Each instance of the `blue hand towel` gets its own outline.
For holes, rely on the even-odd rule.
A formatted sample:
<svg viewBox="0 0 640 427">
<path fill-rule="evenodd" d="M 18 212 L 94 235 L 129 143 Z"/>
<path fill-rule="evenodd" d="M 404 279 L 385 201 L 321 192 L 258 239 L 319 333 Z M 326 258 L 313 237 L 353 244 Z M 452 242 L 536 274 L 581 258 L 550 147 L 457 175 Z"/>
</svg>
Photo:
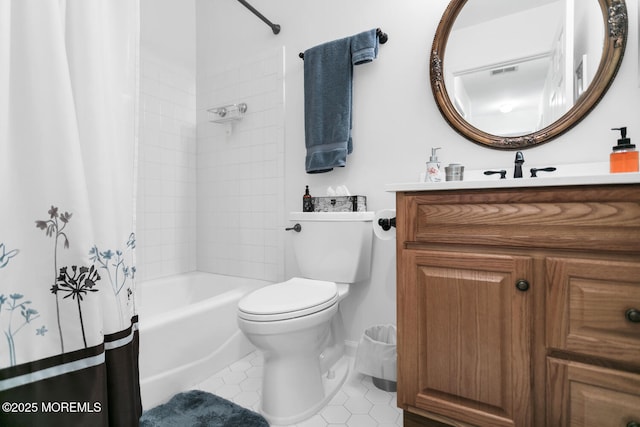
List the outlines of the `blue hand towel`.
<svg viewBox="0 0 640 427">
<path fill-rule="evenodd" d="M 318 45 L 304 52 L 305 131 L 305 142 L 307 150 L 305 165 L 307 173 L 316 173 L 327 172 L 336 167 L 345 167 L 347 154 L 352 153 L 351 126 L 353 65 L 369 62 L 377 56 L 378 41 L 375 29 L 357 35 Z"/>
<path fill-rule="evenodd" d="M 370 62 L 377 57 L 378 51 L 378 39 L 376 30 L 366 31 L 351 37 L 351 43 L 352 61 L 353 65 L 358 65 Z"/>
</svg>

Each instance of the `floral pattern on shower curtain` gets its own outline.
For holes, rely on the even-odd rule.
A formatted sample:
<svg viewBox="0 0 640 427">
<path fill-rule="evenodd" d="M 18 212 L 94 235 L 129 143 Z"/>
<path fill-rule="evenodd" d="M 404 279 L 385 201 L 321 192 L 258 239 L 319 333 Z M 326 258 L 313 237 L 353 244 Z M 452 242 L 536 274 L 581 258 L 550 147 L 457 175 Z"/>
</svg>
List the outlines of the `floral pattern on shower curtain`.
<svg viewBox="0 0 640 427">
<path fill-rule="evenodd" d="M 138 333 L 135 300 L 135 198 L 139 5 L 137 0 L 0 0 L 0 330 L 0 426 L 137 426 L 141 412 L 138 366 Z"/>
</svg>

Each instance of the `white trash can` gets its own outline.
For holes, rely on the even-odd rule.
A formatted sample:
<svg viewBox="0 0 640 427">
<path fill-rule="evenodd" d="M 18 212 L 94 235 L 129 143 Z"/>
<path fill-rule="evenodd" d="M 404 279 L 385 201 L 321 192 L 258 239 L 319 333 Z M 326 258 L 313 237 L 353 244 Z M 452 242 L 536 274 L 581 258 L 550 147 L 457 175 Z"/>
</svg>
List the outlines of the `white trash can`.
<svg viewBox="0 0 640 427">
<path fill-rule="evenodd" d="M 377 325 L 366 329 L 359 343 L 357 350 L 355 364 L 355 369 L 364 374 L 371 376 L 374 384 L 377 388 L 387 391 L 395 392 L 397 389 L 397 331 L 395 325 Z"/>
</svg>

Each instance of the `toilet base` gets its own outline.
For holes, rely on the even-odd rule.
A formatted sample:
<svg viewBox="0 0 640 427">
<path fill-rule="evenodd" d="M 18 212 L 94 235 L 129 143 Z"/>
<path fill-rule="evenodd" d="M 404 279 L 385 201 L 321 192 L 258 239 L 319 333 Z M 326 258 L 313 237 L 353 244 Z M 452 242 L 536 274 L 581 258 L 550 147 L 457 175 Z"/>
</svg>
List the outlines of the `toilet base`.
<svg viewBox="0 0 640 427">
<path fill-rule="evenodd" d="M 330 401 L 345 382 L 349 372 L 349 358 L 346 356 L 342 356 L 326 373 L 322 374 L 319 392 L 318 400 L 309 407 L 299 413 L 286 416 L 279 416 L 275 414 L 271 414 L 265 406 L 270 406 L 264 404 L 265 400 L 265 396 L 261 396 L 263 404 L 260 411 L 270 424 L 283 425 L 294 424 L 309 418 L 314 415 Z"/>
</svg>

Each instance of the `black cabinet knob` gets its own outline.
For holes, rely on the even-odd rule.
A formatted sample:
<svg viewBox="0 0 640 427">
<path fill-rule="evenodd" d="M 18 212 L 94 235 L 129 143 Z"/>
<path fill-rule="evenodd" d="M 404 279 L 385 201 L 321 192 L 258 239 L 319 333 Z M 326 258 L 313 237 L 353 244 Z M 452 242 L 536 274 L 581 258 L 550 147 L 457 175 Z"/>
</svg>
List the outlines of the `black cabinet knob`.
<svg viewBox="0 0 640 427">
<path fill-rule="evenodd" d="M 529 282 L 523 279 L 521 279 L 517 281 L 515 285 L 518 290 L 523 292 L 528 290 L 530 286 Z"/>
<path fill-rule="evenodd" d="M 633 308 L 626 310 L 625 316 L 628 321 L 635 323 L 640 323 L 640 310 Z M 640 424 L 635 423 L 637 427 L 640 427 Z"/>
<path fill-rule="evenodd" d="M 640 427 L 640 422 L 632 421 L 631 421 L 627 423 L 626 427 Z"/>
</svg>

